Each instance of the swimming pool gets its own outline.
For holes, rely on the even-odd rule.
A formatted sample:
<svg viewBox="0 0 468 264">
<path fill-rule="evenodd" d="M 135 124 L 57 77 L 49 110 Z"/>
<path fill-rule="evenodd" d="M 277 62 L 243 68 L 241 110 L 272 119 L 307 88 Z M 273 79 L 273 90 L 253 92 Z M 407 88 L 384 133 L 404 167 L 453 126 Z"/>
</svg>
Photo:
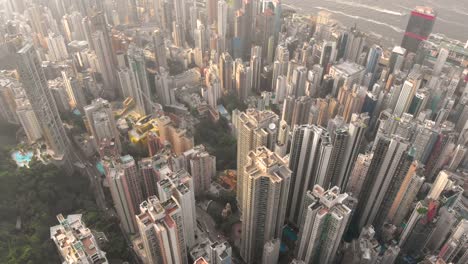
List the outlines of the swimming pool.
<svg viewBox="0 0 468 264">
<path fill-rule="evenodd" d="M 25 166 L 27 167 L 29 163 L 34 155 L 35 154 L 31 151 L 26 152 L 20 151 L 14 151 L 16 152 L 12 153 L 12 157 L 16 162 L 19 167 L 23 167 Z"/>
</svg>

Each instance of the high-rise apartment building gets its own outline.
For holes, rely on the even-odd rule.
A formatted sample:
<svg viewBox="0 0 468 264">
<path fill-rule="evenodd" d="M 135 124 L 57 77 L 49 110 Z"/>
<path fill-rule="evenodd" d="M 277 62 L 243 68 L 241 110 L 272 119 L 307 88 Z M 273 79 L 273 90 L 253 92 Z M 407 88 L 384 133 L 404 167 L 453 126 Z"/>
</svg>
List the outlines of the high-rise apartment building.
<svg viewBox="0 0 468 264">
<path fill-rule="evenodd" d="M 258 46 L 254 46 L 251 50 L 251 55 L 250 66 L 252 75 L 251 80 L 251 89 L 259 94 L 260 90 L 262 67 L 262 47 Z"/>
<path fill-rule="evenodd" d="M 289 160 L 289 167 L 292 171 L 291 186 L 291 190 L 289 194 L 287 210 L 287 220 L 298 227 L 304 213 L 304 199 L 306 191 L 311 189 L 315 184 L 322 184 L 325 180 L 328 166 L 332 150 L 332 145 L 327 131 L 323 128 L 313 125 L 302 125 L 294 129 Z"/>
<path fill-rule="evenodd" d="M 408 143 L 405 141 L 397 137 L 382 137 L 378 139 L 377 146 L 373 154 L 373 157 L 369 168 L 360 194 L 358 199 L 360 202 L 354 216 L 358 223 L 360 228 L 373 223 L 375 219 L 376 215 L 388 189 L 389 185 L 395 174 L 399 169 L 400 163 L 406 159 L 401 159 L 408 148 Z"/>
<path fill-rule="evenodd" d="M 340 194 L 340 190 L 336 186 L 328 190 L 323 189 L 320 185 L 315 185 L 312 190 L 308 191 L 304 197 L 305 203 L 304 202 L 305 212 L 300 226 L 298 246 L 296 255 L 296 259 L 302 260 L 306 263 L 333 263 L 339 245 L 348 224 L 351 213 L 351 209 L 345 204 L 348 197 L 346 193 Z"/>
<path fill-rule="evenodd" d="M 312 104 L 312 98 L 305 96 L 298 97 L 300 98 L 287 97 L 284 102 L 283 105 L 282 120 L 286 121 L 286 122 L 290 127 L 294 127 L 296 125 L 300 125 L 307 124 L 309 119 L 309 115 Z"/>
<path fill-rule="evenodd" d="M 378 211 L 372 224 L 379 230 L 387 222 L 387 218 L 390 210 L 401 188 L 403 183 L 407 178 L 408 174 L 412 173 L 417 165 L 413 164 L 414 158 L 414 152 L 412 148 L 410 148 L 407 153 L 403 154 L 397 165 L 397 167 L 388 185 L 387 189 L 384 194 L 382 201 L 380 205 L 377 209 Z M 396 163 L 399 160 L 395 160 Z"/>
<path fill-rule="evenodd" d="M 173 197 L 163 202 L 159 200 L 156 196 L 151 196 L 140 204 L 140 214 L 135 216 L 140 236 L 142 240 L 147 259 L 149 264 L 170 264 L 175 263 L 188 264 L 187 256 L 182 253 L 185 252 L 184 235 L 184 230 L 181 209 L 180 205 Z"/>
<path fill-rule="evenodd" d="M 420 177 L 420 164 L 416 159 L 411 165 L 402 182 L 396 195 L 393 199 L 392 204 L 387 213 L 386 218 L 386 222 L 398 226 L 406 215 L 410 209 L 410 207 L 414 201 L 418 192 L 422 185 L 424 181 L 424 177 Z"/>
<path fill-rule="evenodd" d="M 274 145 L 276 141 L 276 130 L 279 120 L 278 116 L 274 113 L 270 111 L 260 111 L 251 108 L 246 110 L 246 112 L 242 112 L 234 118 L 235 127 L 237 131 L 237 198 L 239 207 L 243 209 L 245 200 L 248 182 L 248 178 L 244 176 L 244 168 L 247 164 L 248 154 L 259 147 L 263 146 L 267 146 L 270 150 L 274 149 Z"/>
<path fill-rule="evenodd" d="M 113 62 L 113 56 L 114 56 L 108 35 L 106 37 L 107 31 L 101 31 L 99 30 L 94 32 L 91 36 L 93 44 L 94 49 L 96 53 L 98 59 L 100 72 L 102 76 L 104 87 L 105 94 L 103 95 L 110 99 L 114 98 L 118 93 L 116 88 L 115 75 L 115 68 Z"/>
<path fill-rule="evenodd" d="M 274 239 L 281 239 L 285 217 L 291 172 L 288 168 L 286 162 L 279 156 L 263 146 L 258 148 L 247 155 L 247 160 L 244 167 L 244 180 L 247 181 L 242 212 L 243 212 L 242 230 L 248 231 L 241 233 L 241 246 L 240 250 L 242 258 L 248 263 L 258 263 L 262 260 L 265 244 Z"/>
<path fill-rule="evenodd" d="M 53 156 L 54 160 L 67 164 L 69 170 L 74 171 L 69 162 L 70 148 L 70 144 L 57 108 L 56 104 L 48 87 L 44 73 L 41 67 L 41 62 L 38 57 L 32 44 L 27 44 L 19 50 L 16 57 L 18 66 L 18 71 L 20 79 L 30 103 L 42 129 L 42 133 L 48 146 L 53 152 Z"/>
<path fill-rule="evenodd" d="M 98 242 L 94 236 L 92 231 L 88 228 L 82 220 L 82 214 L 77 214 L 69 215 L 65 218 L 62 214 L 56 215 L 60 225 L 50 227 L 50 235 L 56 246 L 63 264 L 74 264 L 78 263 L 83 264 L 94 264 L 96 263 L 105 264 L 109 263 L 106 257 L 106 253 L 99 248 Z"/>
<path fill-rule="evenodd" d="M 196 221 L 195 208 L 195 197 L 193 187 L 193 181 L 191 175 L 186 171 L 182 169 L 174 172 L 167 167 L 160 168 L 161 180 L 157 184 L 158 192 L 158 196 L 161 201 L 166 201 L 172 197 L 177 201 L 180 206 L 182 219 L 184 227 L 184 247 L 182 252 L 185 257 L 186 254 L 186 247 L 191 248 L 196 245 L 195 238 Z"/>
<path fill-rule="evenodd" d="M 46 39 L 47 45 L 49 51 L 48 53 L 50 62 L 51 61 L 58 62 L 64 60 L 68 58 L 68 52 L 65 43 L 65 41 L 62 35 L 55 34 L 49 31 L 49 35 Z"/>
<path fill-rule="evenodd" d="M 121 223 L 123 229 L 130 234 L 135 233 L 136 229 L 135 215 L 138 213 L 139 204 L 144 200 L 141 185 L 141 179 L 138 172 L 135 160 L 129 155 L 113 158 L 109 160 L 104 160 L 103 163 L 106 173 L 106 177 L 108 182 L 114 206 Z"/>
<path fill-rule="evenodd" d="M 20 99 L 16 99 L 16 114 L 19 120 L 30 143 L 36 142 L 38 140 L 42 137 L 42 130 L 39 122 L 37 118 L 29 101 L 25 97 Z"/>
<path fill-rule="evenodd" d="M 346 186 L 346 192 L 355 197 L 359 197 L 369 168 L 373 157 L 372 152 L 367 154 L 359 154 L 353 166 L 353 168 L 350 174 L 348 182 Z"/>
<path fill-rule="evenodd" d="M 362 114 L 353 114 L 347 130 L 347 138 L 343 153 L 339 158 L 342 161 L 337 164 L 341 164 L 338 174 L 334 174 L 338 176 L 336 178 L 334 175 L 332 186 L 338 186 L 341 190 L 345 190 L 348 185 L 348 182 L 356 160 L 360 151 L 362 142 L 369 123 L 369 116 L 366 112 Z"/>
<path fill-rule="evenodd" d="M 231 55 L 227 52 L 223 52 L 220 56 L 219 63 L 219 67 L 221 86 L 224 95 L 225 94 L 226 94 L 234 92 L 233 89 L 233 61 Z"/>
<path fill-rule="evenodd" d="M 128 64 L 132 75 L 133 73 L 134 84 L 132 96 L 136 104 L 136 110 L 140 115 L 144 115 L 151 114 L 153 105 L 152 100 L 146 68 L 146 65 L 143 50 L 131 44 L 127 52 Z"/>
<path fill-rule="evenodd" d="M 216 176 L 216 157 L 212 155 L 206 151 L 204 145 L 198 145 L 182 154 L 185 160 L 185 168 L 189 171 L 193 178 L 195 195 L 201 195 L 209 190 L 212 178 Z"/>
<path fill-rule="evenodd" d="M 153 32 L 153 39 L 154 51 L 156 59 L 156 61 L 158 69 L 163 68 L 167 70 L 168 70 L 168 67 L 166 54 L 166 50 L 164 38 L 162 30 L 158 29 Z"/>
<path fill-rule="evenodd" d="M 96 147 L 100 146 L 100 143 L 105 139 L 112 141 L 115 143 L 119 150 L 121 150 L 120 136 L 117 129 L 114 115 L 111 104 L 107 100 L 100 98 L 94 100 L 90 105 L 84 107 L 84 114 L 86 118 L 86 124 L 88 129 L 90 133 L 94 138 Z"/>
</svg>

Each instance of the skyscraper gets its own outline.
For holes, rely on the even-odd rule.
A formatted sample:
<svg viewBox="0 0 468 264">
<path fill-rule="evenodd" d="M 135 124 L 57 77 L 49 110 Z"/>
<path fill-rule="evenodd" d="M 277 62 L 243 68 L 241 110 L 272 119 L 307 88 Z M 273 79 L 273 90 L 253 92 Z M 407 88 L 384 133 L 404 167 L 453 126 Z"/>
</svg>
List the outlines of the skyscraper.
<svg viewBox="0 0 468 264">
<path fill-rule="evenodd" d="M 341 165 L 338 176 L 332 185 L 333 186 L 338 186 L 341 190 L 345 190 L 347 185 L 356 160 L 360 151 L 361 146 L 369 121 L 369 116 L 367 113 L 359 114 L 352 114 L 351 121 L 348 127 L 348 137 L 343 155 L 339 157 L 342 159 Z"/>
<path fill-rule="evenodd" d="M 435 63 L 433 71 L 433 75 L 437 76 L 438 75 L 441 73 L 447 59 L 450 52 L 445 48 L 441 48 L 439 51 L 439 52 L 436 63 Z"/>
<path fill-rule="evenodd" d="M 182 255 L 186 257 L 186 248 L 191 248 L 196 245 L 195 238 L 196 220 L 194 187 L 191 175 L 183 169 L 175 171 L 170 170 L 168 167 L 162 167 L 160 171 L 162 179 L 157 183 L 159 200 L 163 202 L 169 200 L 173 197 L 178 203 L 181 209 L 181 215 L 184 228 L 184 240 L 182 243 L 186 246 L 182 248 Z"/>
<path fill-rule="evenodd" d="M 242 209 L 246 207 L 244 205 L 247 193 L 248 178 L 244 174 L 244 168 L 248 162 L 247 157 L 250 152 L 262 146 L 269 146 L 272 150 L 276 140 L 276 133 L 272 134 L 270 133 L 269 128 L 274 126 L 276 128 L 278 125 L 279 119 L 277 115 L 270 111 L 259 111 L 255 109 L 247 109 L 246 112 L 241 112 L 234 122 L 237 123 L 237 171 L 237 196 L 238 204 Z"/>
<path fill-rule="evenodd" d="M 243 206 L 243 214 L 242 229 L 247 232 L 242 232 L 241 239 L 241 257 L 248 263 L 259 263 L 263 256 L 265 244 L 272 240 L 281 238 L 282 230 L 284 224 L 291 173 L 287 166 L 286 162 L 279 156 L 263 146 L 258 148 L 247 155 L 247 160 L 244 167 L 244 176 L 247 182 Z"/>
<path fill-rule="evenodd" d="M 175 97 L 174 92 L 172 88 L 169 84 L 169 72 L 163 68 L 160 68 L 160 73 L 155 74 L 154 80 L 156 89 L 156 93 L 159 99 L 159 102 L 164 106 L 170 105 L 174 103 L 175 103 Z"/>
<path fill-rule="evenodd" d="M 199 145 L 190 150 L 182 153 L 186 160 L 186 166 L 193 178 L 194 184 L 194 190 L 196 195 L 200 195 L 204 193 L 209 190 L 212 178 L 216 175 L 216 157 L 208 153 L 203 145 Z"/>
<path fill-rule="evenodd" d="M 251 50 L 251 55 L 250 66 L 252 75 L 251 80 L 251 89 L 259 94 L 260 90 L 262 66 L 262 47 L 258 46 L 254 46 Z"/>
<path fill-rule="evenodd" d="M 113 142 L 117 147 L 120 152 L 121 149 L 120 136 L 118 131 L 116 125 L 114 114 L 111 105 L 107 100 L 101 98 L 97 98 L 89 105 L 84 107 L 84 114 L 86 117 L 86 123 L 89 131 L 94 138 L 96 147 L 100 146 L 101 142 L 106 139 Z"/>
<path fill-rule="evenodd" d="M 48 87 L 44 73 L 41 67 L 41 63 L 37 55 L 33 46 L 29 43 L 19 50 L 16 57 L 18 66 L 18 71 L 20 79 L 33 110 L 41 126 L 43 135 L 49 148 L 53 151 L 53 159 L 68 166 L 68 169 L 73 170 L 73 168 L 69 162 L 70 148 L 69 141 L 60 117 L 56 104 Z"/>
<path fill-rule="evenodd" d="M 295 258 L 305 261 L 305 263 L 333 263 L 336 256 L 337 249 L 341 242 L 342 237 L 347 226 L 351 214 L 351 210 L 345 203 L 348 196 L 346 193 L 340 194 L 340 190 L 336 186 L 328 190 L 323 189 L 320 185 L 315 185 L 312 190 L 308 191 L 305 196 L 304 215 L 301 221 L 297 253 Z"/>
<path fill-rule="evenodd" d="M 173 197 L 163 202 L 161 202 L 156 196 L 152 196 L 140 204 L 140 214 L 135 216 L 138 227 L 139 233 L 141 237 L 146 255 L 149 264 L 163 264 L 178 263 L 187 264 L 187 257 L 182 253 L 185 251 L 184 236 L 184 231 L 180 205 Z"/>
<path fill-rule="evenodd" d="M 358 223 L 360 228 L 373 222 L 375 218 L 389 185 L 400 165 L 401 159 L 408 147 L 408 143 L 397 137 L 390 138 L 384 136 L 378 139 L 377 146 L 374 152 L 372 160 L 365 179 L 361 193 L 358 199 L 360 202 L 354 216 Z"/>
<path fill-rule="evenodd" d="M 56 62 L 64 60 L 68 58 L 68 53 L 66 48 L 64 39 L 62 35 L 55 34 L 51 32 L 49 32 L 49 34 L 46 40 L 49 52 L 48 51 L 49 59 L 50 60 Z"/>
<path fill-rule="evenodd" d="M 310 109 L 312 105 L 312 99 L 306 96 L 302 96 L 298 98 L 294 98 L 290 97 L 286 98 L 283 105 L 282 120 L 286 121 L 287 124 L 291 127 L 298 125 L 308 124 Z"/>
<path fill-rule="evenodd" d="M 105 97 L 112 99 L 119 93 L 116 89 L 115 74 L 115 70 L 113 62 L 113 56 L 112 49 L 110 45 L 109 36 L 106 37 L 107 31 L 104 32 L 99 30 L 92 34 L 92 38 L 93 46 L 95 50 L 98 60 L 99 64 L 100 72 L 102 76 L 104 87 Z"/>
<path fill-rule="evenodd" d="M 223 52 L 220 57 L 219 62 L 219 67 L 221 86 L 224 95 L 225 94 L 232 93 L 233 91 L 233 61 L 231 55 L 227 52 Z"/>
<path fill-rule="evenodd" d="M 289 161 L 289 167 L 292 172 L 291 185 L 291 189 L 288 200 L 287 213 L 288 221 L 299 227 L 300 221 L 304 213 L 304 199 L 306 191 L 311 189 L 314 185 L 323 183 L 324 182 L 332 149 L 332 147 L 328 133 L 325 129 L 314 125 L 303 125 L 295 128 L 293 134 L 291 145 L 291 149 Z"/>
<path fill-rule="evenodd" d="M 398 164 L 393 176 L 390 181 L 381 203 L 378 209 L 378 211 L 373 222 L 373 224 L 378 230 L 381 229 L 387 220 L 390 210 L 398 195 L 404 181 L 407 180 L 409 174 L 414 170 L 416 165 L 412 164 L 414 157 L 414 151 L 411 147 L 407 152 L 403 154 Z"/>
<path fill-rule="evenodd" d="M 165 43 L 163 33 L 160 29 L 156 29 L 153 33 L 153 41 L 155 57 L 156 57 L 157 68 L 160 69 L 161 67 L 166 69 L 167 71 L 168 69 Z"/>
<path fill-rule="evenodd" d="M 386 217 L 386 221 L 398 227 L 405 216 L 406 216 L 416 196 L 424 181 L 424 177 L 420 177 L 420 171 L 418 171 L 420 164 L 416 161 L 414 161 L 406 174 L 396 195 L 388 212 Z"/>
<path fill-rule="evenodd" d="M 106 173 L 106 177 L 108 182 L 114 206 L 121 223 L 123 230 L 128 233 L 131 234 L 135 233 L 136 229 L 135 215 L 138 213 L 139 204 L 144 200 L 141 185 L 141 180 L 138 173 L 136 163 L 132 156 L 128 155 L 117 158 L 112 158 L 109 160 L 104 160 L 103 163 Z"/>
<path fill-rule="evenodd" d="M 42 130 L 40 125 L 29 101 L 25 98 L 21 99 L 16 99 L 16 114 L 25 132 L 29 142 L 30 143 L 36 142 L 38 140 L 42 137 Z"/>
<path fill-rule="evenodd" d="M 153 105 L 149 85 L 144 56 L 143 50 L 139 48 L 134 45 L 130 45 L 127 54 L 129 66 L 131 72 L 134 76 L 136 87 L 133 87 L 133 97 L 136 104 L 136 109 L 139 114 L 144 115 L 151 114 Z"/>
<path fill-rule="evenodd" d="M 353 168 L 350 174 L 347 186 L 346 187 L 346 192 L 350 194 L 354 197 L 359 197 L 365 179 L 373 157 L 372 153 L 367 154 L 359 154 L 353 166 Z"/>
<path fill-rule="evenodd" d="M 416 53 L 420 43 L 423 41 L 427 40 L 432 31 L 436 19 L 436 15 L 433 9 L 429 7 L 417 6 L 411 13 L 407 26 L 406 31 L 403 38 L 401 46 L 409 52 Z"/>
<path fill-rule="evenodd" d="M 409 108 L 417 89 L 419 89 L 422 79 L 421 73 L 415 72 L 414 71 L 409 74 L 408 78 L 404 83 L 399 94 L 398 100 L 394 109 L 393 114 L 398 117 L 400 117 L 405 113 L 407 112 Z"/>
</svg>

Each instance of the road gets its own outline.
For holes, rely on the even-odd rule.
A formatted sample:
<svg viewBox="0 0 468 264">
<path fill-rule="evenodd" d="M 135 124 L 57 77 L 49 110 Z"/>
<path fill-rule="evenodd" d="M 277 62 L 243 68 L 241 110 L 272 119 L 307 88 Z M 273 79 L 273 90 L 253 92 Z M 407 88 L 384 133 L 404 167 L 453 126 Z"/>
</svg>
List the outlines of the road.
<svg viewBox="0 0 468 264">
<path fill-rule="evenodd" d="M 80 162 L 86 166 L 83 168 L 79 168 L 75 166 L 75 168 L 83 174 L 81 175 L 87 176 L 91 184 L 96 201 L 99 208 L 104 211 L 107 211 L 107 205 L 106 207 L 105 197 L 103 189 L 101 182 L 101 174 L 97 169 L 82 152 L 80 148 L 76 145 L 75 141 L 71 140 L 71 146 L 72 162 Z"/>
</svg>

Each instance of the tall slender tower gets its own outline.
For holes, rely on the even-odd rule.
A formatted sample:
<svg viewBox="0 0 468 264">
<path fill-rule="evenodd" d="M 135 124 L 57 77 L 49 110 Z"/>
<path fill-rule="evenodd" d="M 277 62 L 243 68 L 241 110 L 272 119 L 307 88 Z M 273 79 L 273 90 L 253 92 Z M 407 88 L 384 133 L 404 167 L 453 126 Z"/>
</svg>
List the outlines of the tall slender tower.
<svg viewBox="0 0 468 264">
<path fill-rule="evenodd" d="M 364 113 L 359 115 L 353 113 L 348 129 L 348 141 L 347 139 L 345 150 L 341 159 L 342 159 L 340 172 L 338 177 L 334 183 L 334 186 L 338 186 L 341 190 L 345 190 L 345 189 L 348 184 L 349 179 L 360 150 L 362 141 L 368 125 L 370 119 L 368 113 Z"/>
<path fill-rule="evenodd" d="M 161 29 L 156 29 L 153 33 L 153 39 L 154 51 L 156 59 L 158 70 L 162 67 L 168 70 L 167 59 L 166 54 L 166 50 L 163 33 Z"/>
<path fill-rule="evenodd" d="M 408 147 L 408 143 L 397 137 L 390 138 L 390 137 L 383 136 L 378 139 L 377 146 L 374 152 L 372 161 L 369 168 L 365 181 L 364 180 L 362 191 L 358 199 L 360 201 L 355 216 L 358 221 L 360 229 L 366 225 L 373 223 L 379 208 L 391 182 L 396 172 L 399 168 L 401 159 Z"/>
<path fill-rule="evenodd" d="M 152 113 L 152 101 L 150 91 L 143 50 L 139 48 L 134 45 L 131 45 L 127 52 L 129 64 L 129 68 L 134 76 L 134 91 L 133 95 L 136 105 L 137 112 L 143 115 Z"/>
<path fill-rule="evenodd" d="M 112 199 L 123 228 L 127 233 L 135 233 L 136 227 L 135 216 L 138 212 L 139 205 L 143 200 L 143 192 L 141 186 L 141 182 L 135 161 L 130 155 L 126 155 L 119 158 L 103 161 L 106 172 L 106 177 L 109 183 Z"/>
<path fill-rule="evenodd" d="M 237 199 L 239 207 L 243 209 L 244 205 L 248 181 L 248 178 L 244 176 L 244 168 L 247 163 L 247 157 L 250 151 L 262 146 L 271 146 L 270 149 L 272 149 L 276 141 L 276 135 L 270 133 L 269 128 L 273 126 L 276 128 L 278 125 L 279 119 L 277 115 L 270 111 L 259 111 L 255 109 L 247 109 L 246 112 L 242 112 L 235 118 L 234 122 L 237 123 L 237 193 Z"/>
<path fill-rule="evenodd" d="M 291 173 L 285 161 L 275 153 L 263 146 L 256 149 L 248 154 L 246 163 L 244 167 L 244 176 L 247 180 L 246 201 L 243 205 L 243 217 L 241 243 L 241 257 L 248 263 L 260 263 L 265 246 L 270 240 L 281 238 L 282 228 L 284 224 Z"/>
<path fill-rule="evenodd" d="M 233 61 L 231 55 L 227 52 L 223 52 L 220 57 L 219 62 L 219 67 L 221 86 L 223 93 L 223 94 L 227 94 L 233 92 Z"/>
<path fill-rule="evenodd" d="M 32 44 L 28 43 L 18 51 L 16 57 L 20 79 L 35 114 L 40 124 L 44 138 L 48 146 L 53 152 L 53 158 L 61 164 L 68 166 L 68 169 L 73 170 L 70 160 L 70 144 L 60 117 L 56 104 L 48 87 L 46 78 L 41 67 L 41 62 L 38 57 Z"/>
<path fill-rule="evenodd" d="M 288 200 L 287 213 L 288 221 L 298 226 L 304 212 L 304 199 L 306 191 L 311 189 L 315 185 L 324 182 L 330 157 L 332 151 L 332 147 L 328 133 L 325 129 L 314 125 L 302 125 L 294 129 L 289 162 L 289 168 L 292 170 L 291 189 Z"/>
</svg>

